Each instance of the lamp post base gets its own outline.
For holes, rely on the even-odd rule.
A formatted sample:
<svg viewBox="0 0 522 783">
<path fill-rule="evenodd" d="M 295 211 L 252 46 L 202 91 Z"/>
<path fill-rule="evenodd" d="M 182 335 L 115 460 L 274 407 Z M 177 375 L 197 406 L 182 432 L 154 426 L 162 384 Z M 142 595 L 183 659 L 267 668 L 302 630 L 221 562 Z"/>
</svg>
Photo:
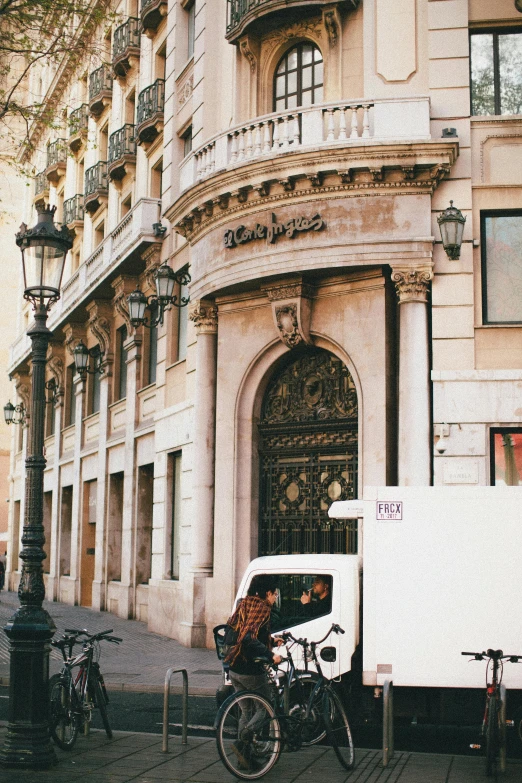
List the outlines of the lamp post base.
<svg viewBox="0 0 522 783">
<path fill-rule="evenodd" d="M 32 605 L 23 605 L 15 612 L 4 629 L 10 641 L 10 673 L 8 726 L 4 744 L 0 751 L 0 766 L 4 767 L 26 769 L 47 769 L 58 762 L 49 734 L 48 715 L 48 678 L 50 642 L 55 630 L 54 622 L 50 616 L 43 608 Z"/>
</svg>

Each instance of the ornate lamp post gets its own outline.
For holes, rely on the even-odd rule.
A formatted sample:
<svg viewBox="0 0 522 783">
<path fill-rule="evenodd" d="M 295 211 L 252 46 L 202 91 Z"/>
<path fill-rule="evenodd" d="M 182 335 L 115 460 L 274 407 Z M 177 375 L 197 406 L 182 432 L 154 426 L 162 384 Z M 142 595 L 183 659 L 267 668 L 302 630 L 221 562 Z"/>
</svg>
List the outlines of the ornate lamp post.
<svg viewBox="0 0 522 783">
<path fill-rule="evenodd" d="M 55 631 L 54 621 L 41 605 L 45 595 L 42 569 L 44 536 L 43 525 L 43 474 L 46 462 L 43 453 L 45 404 L 45 371 L 47 347 L 51 333 L 46 325 L 49 308 L 60 298 L 60 286 L 67 252 L 73 246 L 67 227 L 57 229 L 53 221 L 55 207 L 37 206 L 38 222 L 31 230 L 23 223 L 15 240 L 21 249 L 24 277 L 24 298 L 32 302 L 35 322 L 28 332 L 32 345 L 32 389 L 28 448 L 26 462 L 25 511 L 21 553 L 22 569 L 19 590 L 20 607 L 10 619 L 4 629 L 10 641 L 10 672 L 8 728 L 4 746 L 0 752 L 0 765 L 31 769 L 46 769 L 57 761 L 48 732 L 48 677 L 50 641 Z"/>
<path fill-rule="evenodd" d="M 190 276 L 187 271 L 175 272 L 164 262 L 158 268 L 154 274 L 156 289 L 156 296 L 152 295 L 148 297 L 137 287 L 127 298 L 131 324 L 136 328 L 142 325 L 149 328 L 153 328 L 159 324 L 163 324 L 164 313 L 170 306 L 183 307 L 189 303 L 189 297 L 179 297 L 173 294 L 175 282 L 181 287 L 187 285 L 190 281 Z M 148 307 L 150 314 L 150 318 L 145 317 L 145 311 Z"/>
</svg>

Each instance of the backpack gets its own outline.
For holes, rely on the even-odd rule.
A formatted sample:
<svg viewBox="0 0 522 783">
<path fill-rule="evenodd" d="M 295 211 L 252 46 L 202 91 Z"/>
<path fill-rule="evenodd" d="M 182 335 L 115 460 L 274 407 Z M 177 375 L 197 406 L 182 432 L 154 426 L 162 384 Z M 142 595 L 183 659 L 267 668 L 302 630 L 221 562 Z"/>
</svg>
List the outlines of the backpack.
<svg viewBox="0 0 522 783">
<path fill-rule="evenodd" d="M 234 631 L 228 624 L 222 624 L 214 627 L 213 631 L 217 656 L 222 662 L 225 659 L 237 642 L 238 636 L 238 631 Z"/>
</svg>

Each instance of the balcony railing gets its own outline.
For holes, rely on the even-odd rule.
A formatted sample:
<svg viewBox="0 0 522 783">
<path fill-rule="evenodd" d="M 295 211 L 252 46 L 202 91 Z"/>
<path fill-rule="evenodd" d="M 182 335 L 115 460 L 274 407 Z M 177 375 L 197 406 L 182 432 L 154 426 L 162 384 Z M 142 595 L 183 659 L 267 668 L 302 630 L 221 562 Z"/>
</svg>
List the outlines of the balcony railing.
<svg viewBox="0 0 522 783">
<path fill-rule="evenodd" d="M 48 168 L 62 162 L 65 163 L 67 158 L 66 149 L 66 145 L 67 143 L 65 139 L 58 139 L 47 146 L 46 163 L 46 168 Z"/>
<path fill-rule="evenodd" d="M 73 110 L 69 116 L 69 138 L 73 137 L 80 133 L 88 131 L 88 104 L 82 104 L 79 108 Z"/>
<path fill-rule="evenodd" d="M 138 126 L 150 119 L 157 113 L 163 113 L 164 107 L 164 101 L 165 81 L 162 79 L 157 79 L 154 84 L 141 91 L 138 98 L 137 117 L 137 124 Z"/>
<path fill-rule="evenodd" d="M 246 163 L 260 157 L 298 152 L 305 148 L 332 145 L 353 145 L 396 140 L 425 140 L 430 138 L 429 111 L 429 97 L 414 97 L 401 99 L 361 100 L 339 104 L 326 104 L 267 115 L 219 134 L 197 149 L 183 161 L 181 168 L 181 186 L 182 190 L 222 169 Z"/>
<path fill-rule="evenodd" d="M 113 44 L 113 68 L 116 74 L 120 76 L 124 76 L 131 66 L 131 57 L 139 57 L 140 49 L 140 20 L 134 17 L 130 17 L 114 31 Z"/>
<path fill-rule="evenodd" d="M 123 178 L 127 172 L 129 164 L 132 168 L 135 165 L 137 145 L 135 131 L 135 126 L 131 124 L 126 124 L 122 128 L 111 134 L 109 138 L 109 150 L 108 171 L 109 175 L 112 180 L 119 180 Z"/>
<path fill-rule="evenodd" d="M 157 79 L 152 85 L 141 91 L 138 97 L 137 116 L 137 124 L 136 128 L 139 142 L 150 142 L 159 134 L 159 123 L 163 121 L 164 102 L 165 92 L 165 81 L 162 79 Z"/>
<path fill-rule="evenodd" d="M 89 109 L 93 114 L 97 115 L 101 113 L 112 97 L 112 90 L 113 78 L 108 66 L 102 65 L 90 74 L 89 79 Z"/>
<path fill-rule="evenodd" d="M 108 187 L 107 162 L 103 161 L 99 161 L 99 162 L 85 171 L 85 198 L 100 190 L 106 190 Z"/>
<path fill-rule="evenodd" d="M 120 129 L 110 135 L 109 140 L 109 165 L 121 159 L 126 155 L 136 155 L 136 149 L 135 126 L 132 124 L 126 124 Z"/>
<path fill-rule="evenodd" d="M 143 31 L 147 34 L 153 34 L 157 29 L 162 20 L 167 14 L 168 8 L 168 4 L 167 0 L 141 0 L 140 13 Z"/>
<path fill-rule="evenodd" d="M 286 0 L 282 2 L 278 0 L 227 0 L 227 18 L 226 37 L 231 43 L 236 41 L 246 30 L 251 23 L 266 15 L 275 13 L 284 14 L 287 8 L 290 12 L 289 21 L 294 20 L 296 15 L 303 6 L 319 6 L 329 4 L 330 0 Z M 340 2 L 350 10 L 356 9 L 361 0 L 340 0 Z"/>
<path fill-rule="evenodd" d="M 76 222 L 80 222 L 84 220 L 84 198 L 83 194 L 78 194 L 73 197 L 64 201 L 63 206 L 63 210 L 64 216 L 63 221 L 66 226 Z"/>
</svg>

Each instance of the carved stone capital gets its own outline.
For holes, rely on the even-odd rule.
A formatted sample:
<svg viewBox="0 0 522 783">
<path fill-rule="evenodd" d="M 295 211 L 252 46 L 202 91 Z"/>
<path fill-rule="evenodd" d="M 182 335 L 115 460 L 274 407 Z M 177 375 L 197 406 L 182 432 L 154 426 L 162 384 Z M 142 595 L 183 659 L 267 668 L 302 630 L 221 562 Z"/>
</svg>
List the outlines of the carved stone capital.
<svg viewBox="0 0 522 783">
<path fill-rule="evenodd" d="M 73 357 L 75 348 L 81 340 L 84 341 L 86 337 L 86 330 L 84 324 L 80 323 L 70 322 L 63 327 L 64 336 L 65 334 L 64 346 L 69 354 Z"/>
<path fill-rule="evenodd" d="M 341 31 L 341 20 L 337 4 L 333 4 L 324 7 L 322 11 L 323 18 L 323 22 L 327 35 L 329 44 L 331 48 L 334 48 L 338 43 Z"/>
<path fill-rule="evenodd" d="M 194 302 L 190 307 L 189 314 L 189 319 L 194 322 L 196 329 L 196 334 L 216 334 L 218 323 L 218 311 L 213 302 L 202 300 Z"/>
<path fill-rule="evenodd" d="M 134 276 L 120 275 L 111 283 L 115 293 L 112 303 L 115 315 L 122 316 L 129 334 L 134 330 L 130 321 L 130 317 L 127 302 L 127 297 L 136 287 L 138 283 L 138 279 Z"/>
<path fill-rule="evenodd" d="M 87 329 L 94 338 L 98 344 L 103 357 L 100 365 L 103 375 L 107 372 L 108 367 L 112 364 L 113 358 L 113 354 L 111 348 L 111 335 L 112 327 L 113 307 L 111 301 L 101 300 L 94 300 L 85 306 L 89 314 L 89 318 L 87 324 Z"/>
<path fill-rule="evenodd" d="M 403 266 L 396 266 L 392 267 L 392 280 L 394 282 L 400 304 L 408 302 L 417 302 L 426 303 L 428 289 L 433 276 L 433 264 L 425 264 L 427 265 L 413 267 Z"/>
<path fill-rule="evenodd" d="M 251 72 L 255 73 L 257 66 L 257 61 L 256 50 L 257 48 L 251 38 L 247 35 L 240 39 L 239 44 L 239 48 L 241 52 L 245 57 L 249 63 Z"/>
<path fill-rule="evenodd" d="M 157 269 L 161 264 L 161 253 L 162 243 L 155 243 L 150 246 L 141 254 L 141 258 L 145 261 L 146 266 L 144 271 L 140 276 L 140 282 L 144 289 L 156 290 L 155 283 L 155 273 Z"/>
<path fill-rule="evenodd" d="M 11 377 L 15 384 L 16 393 L 18 398 L 24 406 L 25 410 L 25 420 L 22 426 L 27 427 L 30 414 L 30 408 L 31 386 L 29 374 L 14 373 Z"/>
<path fill-rule="evenodd" d="M 271 304 L 274 322 L 280 338 L 289 349 L 293 348 L 302 343 L 311 344 L 312 342 L 309 331 L 311 316 L 311 299 L 313 295 L 313 288 L 298 278 L 269 286 L 263 286 L 262 288 Z"/>
<path fill-rule="evenodd" d="M 55 386 L 54 393 L 55 407 L 60 407 L 63 405 L 64 391 L 64 365 L 63 356 L 64 352 L 63 345 L 51 341 L 48 346 L 46 358 L 47 358 L 46 370 L 54 382 Z"/>
</svg>

